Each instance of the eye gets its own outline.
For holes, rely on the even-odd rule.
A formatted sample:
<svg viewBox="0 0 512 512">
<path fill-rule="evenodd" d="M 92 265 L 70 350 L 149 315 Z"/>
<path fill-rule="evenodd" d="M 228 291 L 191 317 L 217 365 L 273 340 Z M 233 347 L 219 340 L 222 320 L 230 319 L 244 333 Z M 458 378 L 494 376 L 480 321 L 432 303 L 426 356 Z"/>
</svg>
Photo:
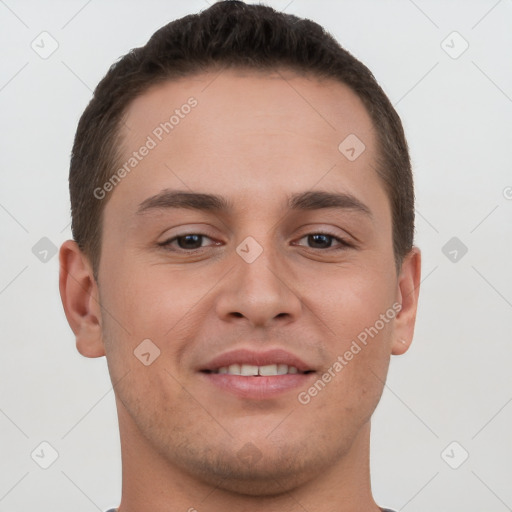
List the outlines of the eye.
<svg viewBox="0 0 512 512">
<path fill-rule="evenodd" d="M 299 240 L 307 239 L 307 243 L 314 244 L 311 248 L 318 249 L 325 249 L 342 250 L 353 246 L 341 238 L 329 233 L 319 232 L 317 233 L 313 233 L 306 235 Z M 338 242 L 338 246 L 332 247 L 332 242 L 333 240 Z"/>
<path fill-rule="evenodd" d="M 176 236 L 158 244 L 159 246 L 163 247 L 167 250 L 179 252 L 191 252 L 200 250 L 209 247 L 203 245 L 204 239 L 212 240 L 209 236 L 199 233 L 188 233 L 182 235 Z M 354 246 L 341 238 L 329 233 L 319 232 L 306 235 L 298 240 L 307 239 L 307 243 L 313 245 L 309 247 L 315 249 L 330 250 L 341 250 Z M 208 245 L 220 245 L 220 242 L 216 242 Z M 333 241 L 337 242 L 337 246 L 332 247 Z M 295 245 L 303 245 L 298 243 Z"/>
<path fill-rule="evenodd" d="M 191 233 L 177 236 L 158 244 L 158 245 L 163 247 L 169 250 L 173 250 L 180 251 L 180 250 L 189 252 L 200 249 L 204 247 L 202 244 L 203 240 L 206 239 L 213 240 L 206 235 L 198 233 Z M 177 243 L 177 249 L 175 244 L 173 243 Z"/>
</svg>

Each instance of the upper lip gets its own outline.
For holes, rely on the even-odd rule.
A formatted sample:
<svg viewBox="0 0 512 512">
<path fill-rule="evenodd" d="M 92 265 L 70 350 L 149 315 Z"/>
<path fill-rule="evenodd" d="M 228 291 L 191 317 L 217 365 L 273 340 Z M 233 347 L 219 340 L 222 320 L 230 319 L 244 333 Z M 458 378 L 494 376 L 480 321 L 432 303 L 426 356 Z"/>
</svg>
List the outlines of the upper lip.
<svg viewBox="0 0 512 512">
<path fill-rule="evenodd" d="M 258 366 L 262 366 L 274 364 L 284 364 L 296 367 L 300 372 L 313 371 L 306 363 L 296 356 L 282 349 L 274 349 L 261 352 L 244 349 L 237 349 L 221 354 L 214 358 L 203 367 L 200 368 L 201 371 L 210 370 L 217 370 L 222 367 L 227 367 L 233 364 L 246 364 Z"/>
</svg>

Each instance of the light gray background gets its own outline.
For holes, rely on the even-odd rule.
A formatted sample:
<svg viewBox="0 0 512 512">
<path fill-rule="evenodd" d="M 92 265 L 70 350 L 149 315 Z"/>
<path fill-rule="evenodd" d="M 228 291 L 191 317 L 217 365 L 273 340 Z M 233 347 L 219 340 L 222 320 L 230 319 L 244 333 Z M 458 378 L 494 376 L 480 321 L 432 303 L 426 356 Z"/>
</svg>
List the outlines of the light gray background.
<svg viewBox="0 0 512 512">
<path fill-rule="evenodd" d="M 319 22 L 372 70 L 402 117 L 413 158 L 417 196 L 417 243 L 423 251 L 423 278 L 415 340 L 407 355 L 392 358 L 388 383 L 372 422 L 372 477 L 374 494 L 379 504 L 408 512 L 444 511 L 497 512 L 512 510 L 512 378 L 512 272 L 511 268 L 512 200 L 512 0 L 453 1 L 338 1 L 274 0 L 269 5 Z M 63 313 L 58 292 L 58 257 L 31 250 L 45 236 L 57 247 L 70 236 L 67 180 L 69 157 L 77 122 L 96 85 L 111 64 L 132 47 L 143 45 L 155 30 L 172 19 L 207 7 L 206 1 L 30 1 L 0 0 L 2 62 L 0 68 L 1 149 L 0 154 L 0 222 L 1 228 L 0 309 L 2 333 L 0 416 L 0 512 L 72 510 L 76 512 L 103 510 L 120 503 L 120 450 L 114 399 L 105 359 L 84 359 L 76 350 L 74 340 Z M 47 30 L 60 46 L 45 60 L 30 47 Z M 441 249 L 454 236 L 469 249 L 454 262 Z M 38 446 L 46 440 L 60 455 L 47 470 L 36 464 L 51 456 L 48 448 Z M 456 59 L 464 42 L 451 32 L 457 31 L 470 47 Z M 450 468 L 461 463 L 465 449 L 470 457 L 457 469 Z"/>
</svg>

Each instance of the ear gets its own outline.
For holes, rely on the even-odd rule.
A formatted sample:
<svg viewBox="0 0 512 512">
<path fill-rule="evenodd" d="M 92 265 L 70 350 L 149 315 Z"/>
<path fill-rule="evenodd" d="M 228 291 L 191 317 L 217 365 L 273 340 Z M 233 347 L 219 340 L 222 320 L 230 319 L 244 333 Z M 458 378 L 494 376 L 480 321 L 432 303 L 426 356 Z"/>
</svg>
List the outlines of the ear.
<svg viewBox="0 0 512 512">
<path fill-rule="evenodd" d="M 59 256 L 60 267 L 59 286 L 61 298 L 67 320 L 76 338 L 77 349 L 83 356 L 93 358 L 105 355 L 102 336 L 101 321 L 101 311 L 98 287 L 89 260 L 73 240 L 68 240 L 61 245 Z"/>
<path fill-rule="evenodd" d="M 401 309 L 395 318 L 394 333 L 394 338 L 392 346 L 392 355 L 401 355 L 407 351 L 412 341 L 416 319 L 421 273 L 421 253 L 419 248 L 413 247 L 404 259 L 398 279 L 397 288 L 397 302 L 402 305 Z"/>
</svg>

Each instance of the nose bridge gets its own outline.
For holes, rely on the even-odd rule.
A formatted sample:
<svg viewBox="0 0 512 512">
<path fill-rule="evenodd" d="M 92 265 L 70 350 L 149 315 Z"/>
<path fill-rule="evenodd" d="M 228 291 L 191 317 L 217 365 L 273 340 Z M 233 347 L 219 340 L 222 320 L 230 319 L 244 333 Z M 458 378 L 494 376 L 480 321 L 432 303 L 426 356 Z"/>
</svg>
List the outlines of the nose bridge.
<svg viewBox="0 0 512 512">
<path fill-rule="evenodd" d="M 225 318 L 229 316 L 244 317 L 252 323 L 262 325 L 267 323 L 278 316 L 296 317 L 300 311 L 300 300 L 293 289 L 293 283 L 289 282 L 293 272 L 287 268 L 283 248 L 278 247 L 275 235 L 272 231 L 264 232 L 260 229 L 255 236 L 248 236 L 239 243 L 233 256 L 234 271 L 230 273 L 229 282 L 223 290 L 218 302 L 218 314 Z"/>
<path fill-rule="evenodd" d="M 264 239 L 260 236 L 261 243 L 251 236 L 246 238 L 238 246 L 236 251 L 240 260 L 236 263 L 238 277 L 246 290 L 255 293 L 263 290 L 266 294 L 279 294 L 286 276 L 282 275 L 280 261 L 283 257 L 282 248 L 276 247 L 276 242 L 271 234 L 267 234 Z"/>
</svg>

